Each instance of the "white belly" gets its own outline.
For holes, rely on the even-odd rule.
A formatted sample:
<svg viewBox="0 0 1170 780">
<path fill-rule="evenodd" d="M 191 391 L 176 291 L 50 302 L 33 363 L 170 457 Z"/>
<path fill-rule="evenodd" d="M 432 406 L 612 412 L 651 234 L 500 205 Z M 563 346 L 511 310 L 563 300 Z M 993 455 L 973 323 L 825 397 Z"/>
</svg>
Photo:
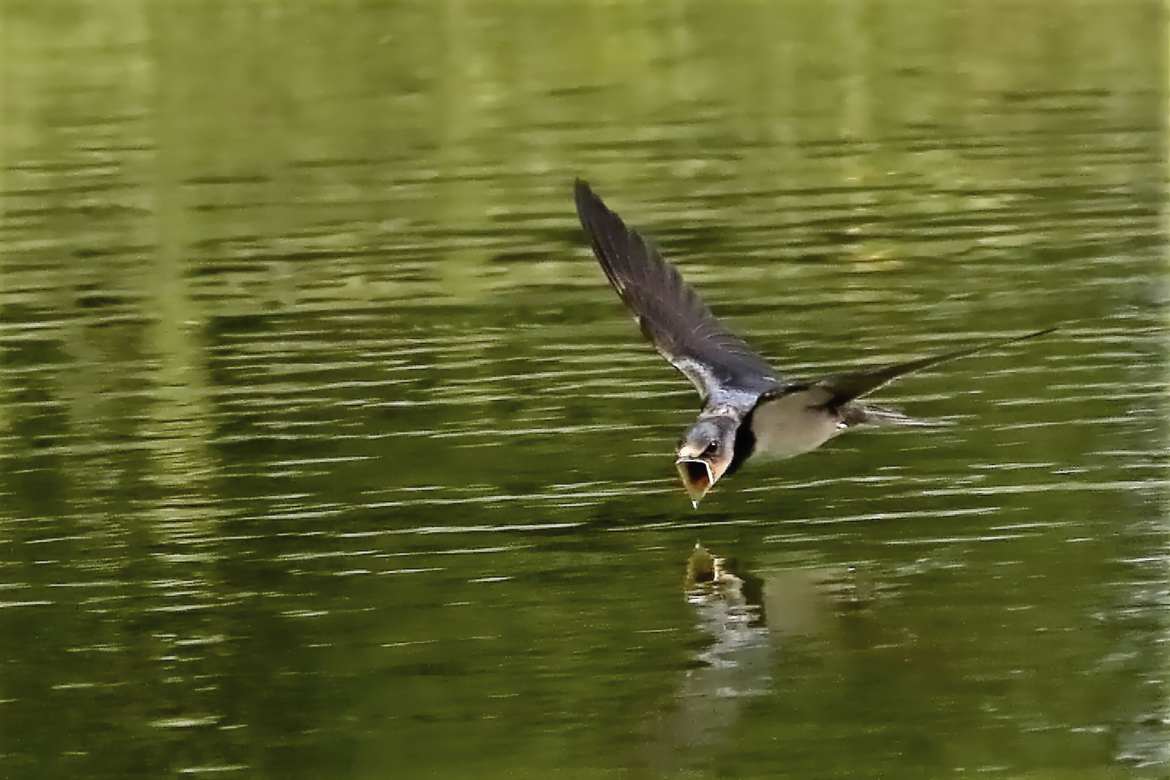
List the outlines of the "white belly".
<svg viewBox="0 0 1170 780">
<path fill-rule="evenodd" d="M 753 459 L 769 460 L 789 458 L 816 449 L 842 431 L 839 415 L 816 406 L 824 401 L 823 393 L 815 390 L 795 392 L 760 404 L 755 410 L 751 422 L 756 441 Z"/>
</svg>

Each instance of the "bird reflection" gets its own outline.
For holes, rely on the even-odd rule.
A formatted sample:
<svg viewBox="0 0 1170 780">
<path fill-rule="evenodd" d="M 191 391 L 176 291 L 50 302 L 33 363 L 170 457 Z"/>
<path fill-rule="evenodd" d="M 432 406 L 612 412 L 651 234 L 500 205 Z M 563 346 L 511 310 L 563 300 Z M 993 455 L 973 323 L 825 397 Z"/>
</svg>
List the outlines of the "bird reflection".
<svg viewBox="0 0 1170 780">
<path fill-rule="evenodd" d="M 831 644 L 848 643 L 841 618 L 866 610 L 872 602 L 873 590 L 861 573 L 851 567 L 775 569 L 759 576 L 744 571 L 734 559 L 717 556 L 697 542 L 687 561 L 684 588 L 685 598 L 694 610 L 698 627 L 713 640 L 696 656 L 696 664 L 684 673 L 670 712 L 659 719 L 652 742 L 652 762 L 658 770 L 687 761 L 687 749 L 714 745 L 730 736 L 746 704 L 754 698 L 772 693 L 776 657 L 785 643 L 797 644 L 800 640 Z"/>
<path fill-rule="evenodd" d="M 866 577 L 854 567 L 797 568 L 772 570 L 761 576 L 755 576 L 742 570 L 734 559 L 715 556 L 700 543 L 696 544 L 687 561 L 684 588 L 688 602 L 696 609 L 700 626 L 716 638 L 715 644 L 709 652 L 719 655 L 724 644 L 737 646 L 748 631 L 768 637 L 773 641 L 785 637 L 828 637 L 837 632 L 840 615 L 865 609 L 873 601 L 873 587 Z"/>
</svg>

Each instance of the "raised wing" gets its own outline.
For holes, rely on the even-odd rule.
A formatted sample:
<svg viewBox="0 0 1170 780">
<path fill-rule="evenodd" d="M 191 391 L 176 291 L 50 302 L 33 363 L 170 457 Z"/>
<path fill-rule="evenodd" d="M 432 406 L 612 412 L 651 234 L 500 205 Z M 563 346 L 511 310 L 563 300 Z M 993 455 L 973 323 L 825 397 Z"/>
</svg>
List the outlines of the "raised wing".
<svg viewBox="0 0 1170 780">
<path fill-rule="evenodd" d="M 759 393 L 778 384 L 776 376 L 767 363 L 742 340 L 723 327 L 695 291 L 684 281 L 676 268 L 662 258 L 656 249 L 634 230 L 628 228 L 619 216 L 607 208 L 586 182 L 578 179 L 574 188 L 578 214 L 606 277 L 635 317 L 643 333 L 666 359 L 693 382 L 707 404 L 736 391 Z"/>
<path fill-rule="evenodd" d="M 971 347 L 909 361 L 827 376 L 816 381 L 813 386 L 821 388 L 828 393 L 827 406 L 838 406 L 865 395 L 904 375 L 941 363 L 963 357 L 995 347 L 1038 337 L 1056 331 L 1056 326 L 1019 336 L 999 339 Z"/>
</svg>

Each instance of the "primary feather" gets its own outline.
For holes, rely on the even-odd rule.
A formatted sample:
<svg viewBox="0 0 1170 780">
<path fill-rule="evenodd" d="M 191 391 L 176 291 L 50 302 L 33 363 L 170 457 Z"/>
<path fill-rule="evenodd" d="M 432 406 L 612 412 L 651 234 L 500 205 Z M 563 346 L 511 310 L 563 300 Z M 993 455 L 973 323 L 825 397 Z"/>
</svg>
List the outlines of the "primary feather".
<svg viewBox="0 0 1170 780">
<path fill-rule="evenodd" d="M 643 333 L 666 359 L 692 381 L 707 403 L 718 403 L 721 397 L 738 392 L 758 392 L 776 385 L 779 379 L 765 360 L 719 322 L 697 293 L 683 280 L 677 269 L 661 257 L 655 247 L 634 230 L 627 227 L 620 217 L 609 209 L 584 181 L 577 179 L 575 189 L 577 211 L 595 254 L 609 282 L 634 315 Z"/>
</svg>

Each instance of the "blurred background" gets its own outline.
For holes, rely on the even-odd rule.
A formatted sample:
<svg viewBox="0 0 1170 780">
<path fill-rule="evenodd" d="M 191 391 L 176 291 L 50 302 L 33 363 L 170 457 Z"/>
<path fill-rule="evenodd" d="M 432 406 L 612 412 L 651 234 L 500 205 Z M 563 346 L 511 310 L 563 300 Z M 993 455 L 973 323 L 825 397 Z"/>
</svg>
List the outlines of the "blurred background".
<svg viewBox="0 0 1170 780">
<path fill-rule="evenodd" d="M 4 2 L 0 7 L 0 777 L 330 777 L 937 777 L 1072 778 L 1165 777 L 1170 768 L 1170 479 L 1168 475 L 1167 14 L 1163 2 L 390 2 Z M 691 387 L 643 343 L 590 256 L 572 208 L 571 179 L 582 175 L 632 224 L 651 234 L 720 315 L 788 375 L 807 376 L 862 362 L 898 359 L 1060 323 L 1060 333 L 909 377 L 880 397 L 950 428 L 853 433 L 806 457 L 735 475 L 693 512 L 672 470 L 672 446 L 698 405 Z M 738 581 L 686 586 L 683 572 L 696 541 L 737 560 Z"/>
</svg>

